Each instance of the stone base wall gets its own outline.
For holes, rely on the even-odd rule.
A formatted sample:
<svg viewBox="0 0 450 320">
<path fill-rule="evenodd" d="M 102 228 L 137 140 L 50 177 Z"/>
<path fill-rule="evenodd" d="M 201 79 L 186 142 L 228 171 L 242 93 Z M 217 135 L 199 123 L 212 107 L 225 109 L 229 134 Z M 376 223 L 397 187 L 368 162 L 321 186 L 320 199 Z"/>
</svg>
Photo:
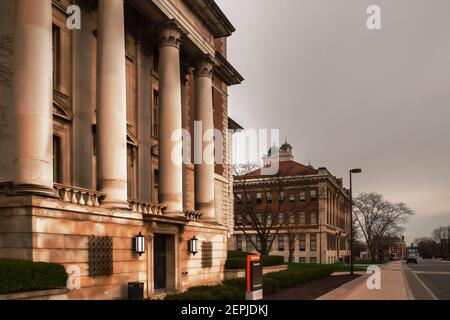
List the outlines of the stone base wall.
<svg viewBox="0 0 450 320">
<path fill-rule="evenodd" d="M 173 249 L 166 252 L 173 268 L 167 274 L 168 288 L 169 292 L 178 292 L 193 286 L 219 284 L 223 279 L 224 266 L 226 258 L 227 238 L 226 227 L 219 225 L 209 225 L 193 222 L 185 224 L 162 217 L 145 220 L 143 215 L 124 210 L 114 210 L 70 204 L 53 199 L 29 196 L 25 197 L 8 197 L 0 198 L 0 257 L 6 258 L 32 260 L 38 262 L 50 262 L 63 264 L 67 268 L 71 266 L 78 266 L 81 273 L 81 290 L 71 290 L 67 295 L 67 299 L 123 299 L 127 297 L 127 282 L 145 282 L 145 297 L 154 296 L 153 263 L 153 235 L 160 234 L 173 236 Z M 112 237 L 113 245 L 113 274 L 109 276 L 89 277 L 88 239 L 91 235 Z M 147 238 L 146 253 L 140 256 L 135 253 L 133 247 L 133 238 L 141 232 Z M 212 266 L 207 268 L 202 267 L 202 242 L 212 242 Z M 199 253 L 194 256 L 188 252 L 188 241 L 194 236 L 199 239 Z"/>
</svg>

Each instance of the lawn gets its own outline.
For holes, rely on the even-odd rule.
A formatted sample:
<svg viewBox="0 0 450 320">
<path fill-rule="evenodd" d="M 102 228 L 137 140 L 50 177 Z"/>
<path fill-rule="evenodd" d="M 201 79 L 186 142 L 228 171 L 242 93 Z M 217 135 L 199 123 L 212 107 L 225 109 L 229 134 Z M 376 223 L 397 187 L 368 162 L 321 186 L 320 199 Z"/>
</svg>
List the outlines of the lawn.
<svg viewBox="0 0 450 320">
<path fill-rule="evenodd" d="M 328 264 L 307 264 L 293 263 L 289 263 L 288 266 L 288 270 L 319 270 L 332 268 L 333 272 L 350 272 L 350 266 L 346 265 L 342 263 Z M 357 271 L 366 271 L 366 268 L 362 267 L 356 267 L 355 265 L 354 270 Z"/>
</svg>

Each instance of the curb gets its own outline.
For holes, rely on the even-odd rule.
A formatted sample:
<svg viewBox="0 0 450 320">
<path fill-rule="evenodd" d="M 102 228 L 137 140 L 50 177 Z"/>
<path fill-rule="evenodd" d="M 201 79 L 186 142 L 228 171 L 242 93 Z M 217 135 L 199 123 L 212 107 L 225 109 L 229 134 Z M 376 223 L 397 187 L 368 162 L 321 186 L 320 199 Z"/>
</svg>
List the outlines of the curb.
<svg viewBox="0 0 450 320">
<path fill-rule="evenodd" d="M 433 259 L 432 261 L 434 262 L 443 263 L 450 263 L 450 261 L 438 260 Z"/>
</svg>

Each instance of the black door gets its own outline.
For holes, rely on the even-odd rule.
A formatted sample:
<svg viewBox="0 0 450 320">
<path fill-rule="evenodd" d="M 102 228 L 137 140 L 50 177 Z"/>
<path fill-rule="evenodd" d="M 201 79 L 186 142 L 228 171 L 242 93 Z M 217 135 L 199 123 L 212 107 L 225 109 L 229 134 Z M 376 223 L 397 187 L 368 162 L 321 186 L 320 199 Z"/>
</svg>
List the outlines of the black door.
<svg viewBox="0 0 450 320">
<path fill-rule="evenodd" d="M 164 235 L 155 235 L 154 240 L 154 284 L 155 290 L 162 290 L 166 289 L 166 239 Z"/>
</svg>

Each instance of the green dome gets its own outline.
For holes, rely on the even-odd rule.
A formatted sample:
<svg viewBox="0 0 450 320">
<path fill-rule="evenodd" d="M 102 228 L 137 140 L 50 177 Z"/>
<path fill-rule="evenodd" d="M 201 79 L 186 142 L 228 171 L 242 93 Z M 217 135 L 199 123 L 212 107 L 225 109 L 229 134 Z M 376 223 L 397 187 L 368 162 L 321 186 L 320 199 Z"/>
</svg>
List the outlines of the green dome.
<svg viewBox="0 0 450 320">
<path fill-rule="evenodd" d="M 286 143 L 282 145 L 280 149 L 282 150 L 293 149 L 293 147 L 288 143 Z"/>
<path fill-rule="evenodd" d="M 286 151 L 284 152 L 292 150 L 293 148 L 288 142 L 288 140 L 286 136 L 285 143 L 281 146 L 280 150 L 282 151 Z"/>
</svg>

